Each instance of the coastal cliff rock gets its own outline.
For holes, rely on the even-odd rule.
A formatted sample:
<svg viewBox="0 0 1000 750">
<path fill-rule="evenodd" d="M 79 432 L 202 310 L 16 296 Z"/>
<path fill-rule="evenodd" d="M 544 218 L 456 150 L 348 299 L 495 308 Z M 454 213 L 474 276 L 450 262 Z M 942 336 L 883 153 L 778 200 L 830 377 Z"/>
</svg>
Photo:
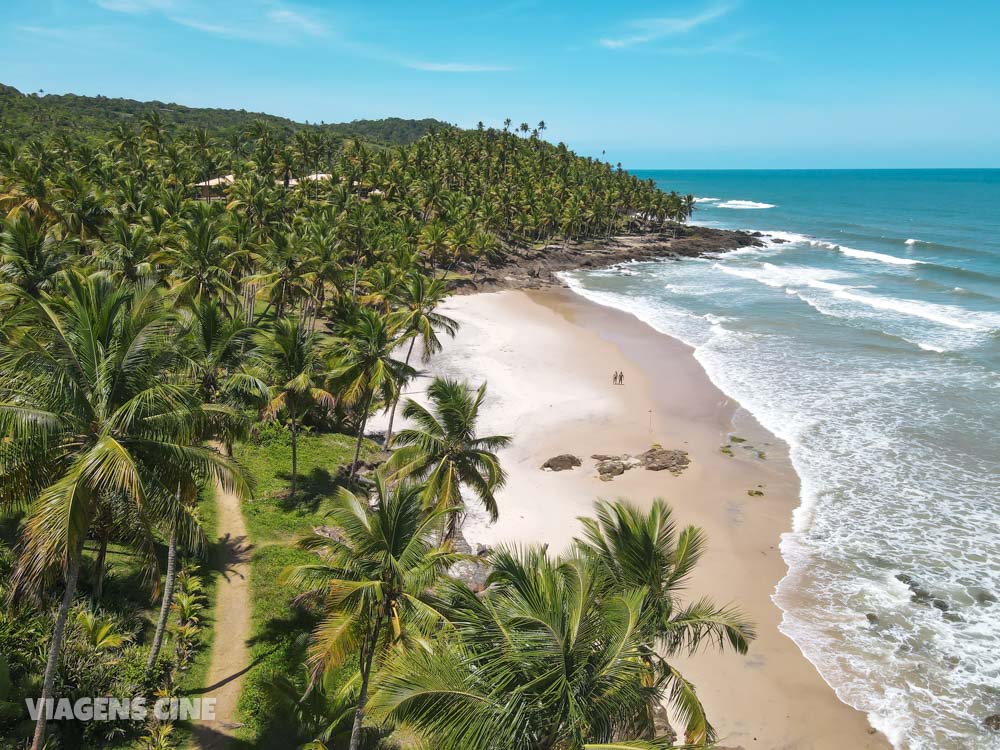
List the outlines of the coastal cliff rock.
<svg viewBox="0 0 1000 750">
<path fill-rule="evenodd" d="M 456 269 L 470 277 L 449 280 L 449 286 L 455 293 L 469 293 L 494 289 L 540 288 L 566 285 L 556 276 L 558 272 L 583 268 L 603 268 L 629 261 L 642 261 L 658 259 L 676 259 L 709 256 L 745 247 L 764 246 L 763 234 L 687 225 L 678 225 L 666 232 L 642 230 L 635 233 L 601 240 L 552 242 L 542 247 L 508 247 L 502 261 L 489 268 L 480 268 L 476 265 L 462 264 Z"/>
<path fill-rule="evenodd" d="M 484 559 L 472 559 L 460 561 L 452 565 L 448 572 L 451 576 L 464 582 L 473 593 L 480 593 L 486 589 L 492 568 Z"/>
<path fill-rule="evenodd" d="M 542 470 L 561 471 L 568 470 L 581 466 L 581 459 L 571 454 L 561 454 L 545 461 L 541 466 Z"/>
</svg>

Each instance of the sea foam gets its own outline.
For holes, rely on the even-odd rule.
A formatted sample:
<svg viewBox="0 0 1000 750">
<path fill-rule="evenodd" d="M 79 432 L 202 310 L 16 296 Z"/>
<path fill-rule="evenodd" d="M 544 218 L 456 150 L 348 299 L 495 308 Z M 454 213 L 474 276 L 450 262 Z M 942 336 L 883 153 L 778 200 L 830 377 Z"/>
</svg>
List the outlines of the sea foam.
<svg viewBox="0 0 1000 750">
<path fill-rule="evenodd" d="M 766 203 L 744 200 L 730 200 L 716 204 L 721 208 L 747 210 L 758 209 L 768 209 L 776 207 L 775 205 Z"/>
<path fill-rule="evenodd" d="M 858 249 L 834 243 L 817 240 L 808 240 L 812 246 L 838 251 L 846 256 L 862 260 L 874 261 L 894 265 L 907 266 L 923 264 L 923 261 L 907 258 L 902 258 L 872 251 Z"/>
<path fill-rule="evenodd" d="M 847 275 L 838 271 L 800 266 L 779 266 L 766 262 L 758 266 L 731 267 L 718 263 L 714 267 L 726 274 L 754 281 L 775 288 L 783 288 L 790 294 L 801 296 L 802 289 L 812 289 L 826 292 L 839 300 L 852 302 L 873 309 L 919 318 L 953 328 L 979 332 L 988 332 L 1000 327 L 1000 314 L 972 311 L 949 305 L 937 304 L 916 300 L 889 297 L 857 291 L 859 287 L 832 283 L 831 279 L 842 279 Z M 827 310 L 823 309 L 823 313 L 830 314 Z"/>
</svg>

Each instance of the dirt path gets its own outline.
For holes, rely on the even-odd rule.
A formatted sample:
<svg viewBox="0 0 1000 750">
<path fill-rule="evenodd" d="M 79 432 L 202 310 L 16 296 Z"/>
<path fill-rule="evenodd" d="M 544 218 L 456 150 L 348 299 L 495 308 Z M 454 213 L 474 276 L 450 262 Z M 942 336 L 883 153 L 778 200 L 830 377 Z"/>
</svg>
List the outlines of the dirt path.
<svg viewBox="0 0 1000 750">
<path fill-rule="evenodd" d="M 216 586 L 215 633 L 205 691 L 200 696 L 216 698 L 215 721 L 197 723 L 194 728 L 196 745 L 204 750 L 216 750 L 230 745 L 230 739 L 240 726 L 237 716 L 237 706 L 244 673 L 249 669 L 249 649 L 246 641 L 250 638 L 251 616 L 251 604 L 249 580 L 251 548 L 240 508 L 239 498 L 216 483 L 215 494 L 218 510 L 218 524 L 222 546 L 221 556 L 222 576 Z"/>
</svg>

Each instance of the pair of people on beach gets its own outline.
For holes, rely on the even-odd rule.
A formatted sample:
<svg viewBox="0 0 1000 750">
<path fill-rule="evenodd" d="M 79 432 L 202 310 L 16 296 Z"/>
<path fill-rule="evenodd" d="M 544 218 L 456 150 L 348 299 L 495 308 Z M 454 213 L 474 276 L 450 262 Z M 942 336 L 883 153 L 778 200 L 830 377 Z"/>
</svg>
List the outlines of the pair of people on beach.
<svg viewBox="0 0 1000 750">
<path fill-rule="evenodd" d="M 618 385 L 624 385 L 624 373 L 620 371 L 615 371 L 613 378 L 613 384 Z"/>
</svg>

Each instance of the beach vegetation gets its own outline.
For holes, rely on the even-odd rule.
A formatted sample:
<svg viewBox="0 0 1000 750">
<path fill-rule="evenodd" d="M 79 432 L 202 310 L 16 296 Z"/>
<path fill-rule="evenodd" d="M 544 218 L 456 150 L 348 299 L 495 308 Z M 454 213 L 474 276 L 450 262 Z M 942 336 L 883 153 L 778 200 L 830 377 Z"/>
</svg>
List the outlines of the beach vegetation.
<svg viewBox="0 0 1000 750">
<path fill-rule="evenodd" d="M 479 434 L 488 385 L 434 378 L 423 400 L 402 395 L 458 325 L 438 308 L 449 291 L 554 243 L 578 244 L 624 233 L 665 231 L 691 214 L 690 200 L 543 138 L 544 123 L 467 131 L 427 121 L 304 127 L 278 118 L 84 97 L 26 97 L 4 86 L 0 133 L 0 591 L 0 734 L 31 746 L 181 745 L 191 730 L 182 723 L 104 726 L 24 720 L 23 699 L 55 696 L 200 694 L 206 687 L 227 530 L 217 528 L 216 492 L 238 495 L 252 544 L 250 658 L 240 699 L 241 737 L 254 744 L 288 736 L 332 747 L 372 740 L 439 747 L 501 728 L 483 747 L 502 747 L 517 726 L 540 748 L 595 746 L 633 736 L 641 748 L 667 745 L 649 720 L 660 699 L 673 700 L 695 744 L 713 736 L 689 685 L 665 666 L 671 651 L 724 640 L 739 651 L 719 609 L 673 607 L 665 614 L 583 540 L 562 558 L 537 549 L 503 548 L 488 558 L 494 574 L 480 598 L 451 577 L 466 497 L 497 519 L 507 436 Z M 444 677 L 484 700 L 441 717 L 405 686 Z M 390 417 L 381 448 L 366 435 L 371 417 L 382 410 Z M 513 689 L 519 697 L 507 708 L 498 702 Z M 397 407 L 407 424 L 393 435 Z"/>
<path fill-rule="evenodd" d="M 398 448 L 387 463 L 387 470 L 397 479 L 414 478 L 424 482 L 423 493 L 425 504 L 448 514 L 447 533 L 452 533 L 458 526 L 464 507 L 461 491 L 462 486 L 471 488 L 493 522 L 498 518 L 499 511 L 495 494 L 506 483 L 506 476 L 496 452 L 510 445 L 511 438 L 504 435 L 479 436 L 476 429 L 479 413 L 486 396 L 486 383 L 474 390 L 464 382 L 436 377 L 427 390 L 429 408 L 410 398 L 404 407 L 403 415 L 415 425 L 398 433 L 394 443 Z"/>
</svg>

